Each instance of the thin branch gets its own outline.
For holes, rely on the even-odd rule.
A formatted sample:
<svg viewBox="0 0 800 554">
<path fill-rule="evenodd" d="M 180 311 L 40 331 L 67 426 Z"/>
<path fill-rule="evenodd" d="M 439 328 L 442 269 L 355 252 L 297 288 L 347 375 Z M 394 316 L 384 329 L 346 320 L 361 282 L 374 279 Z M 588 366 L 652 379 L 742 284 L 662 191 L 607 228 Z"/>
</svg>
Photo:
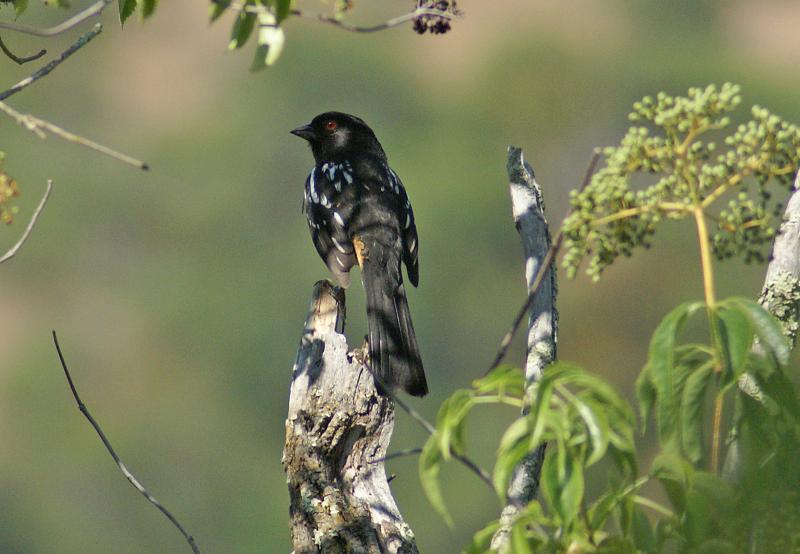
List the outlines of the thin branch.
<svg viewBox="0 0 800 554">
<path fill-rule="evenodd" d="M 372 370 L 366 362 L 365 364 L 375 379 L 381 386 L 382 391 L 394 401 L 397 406 L 398 406 L 416 421 L 426 430 L 429 435 L 433 435 L 436 431 L 435 426 L 431 423 L 392 392 L 390 387 L 386 386 Z M 474 473 L 489 486 L 492 491 L 494 491 L 494 485 L 491 477 L 487 472 L 466 456 L 456 452 L 451 452 L 451 456 L 459 461 Z"/>
<path fill-rule="evenodd" d="M 291 10 L 291 14 L 301 18 L 318 21 L 319 22 L 332 25 L 344 30 L 357 33 L 371 33 L 386 30 L 404 24 L 424 15 L 441 17 L 450 20 L 455 19 L 458 15 L 448 12 L 426 8 L 418 8 L 411 12 L 388 20 L 382 23 L 372 26 L 363 27 L 354 25 L 336 18 L 322 14 L 306 12 L 295 9 Z"/>
<path fill-rule="evenodd" d="M 86 147 L 143 170 L 149 170 L 149 165 L 139 160 L 88 139 L 65 130 L 49 122 L 32 115 L 18 112 L 0 100 L 0 110 L 15 119 L 19 124 L 35 134 L 42 139 L 46 139 L 48 131 L 66 140 Z"/>
<path fill-rule="evenodd" d="M 1 37 L 0 38 L 0 50 L 8 57 L 16 63 L 20 65 L 36 60 L 43 56 L 47 53 L 47 49 L 41 49 L 38 53 L 28 56 L 17 56 L 6 46 Z"/>
<path fill-rule="evenodd" d="M 53 182 L 50 178 L 47 183 L 47 188 L 43 196 L 33 214 L 23 234 L 16 244 L 11 247 L 0 259 L 0 263 L 6 262 L 15 256 L 21 248 L 28 238 L 40 215 L 48 199 L 52 189 Z"/>
<path fill-rule="evenodd" d="M 0 21 L 0 29 L 4 29 L 30 35 L 47 38 L 59 35 L 79 25 L 91 17 L 99 14 L 115 0 L 99 0 L 97 2 L 59 24 L 52 27 L 43 29 L 26 25 L 8 22 L 4 21 Z"/>
<path fill-rule="evenodd" d="M 323 14 L 294 9 L 290 10 L 291 15 L 302 18 L 332 25 L 346 31 L 358 33 L 371 33 L 381 31 L 395 27 L 411 21 L 421 16 L 435 16 L 450 20 L 460 16 L 455 13 L 427 8 L 418 8 L 413 11 L 372 26 L 358 26 L 341 20 L 335 17 Z M 214 4 L 232 11 L 257 14 L 270 12 L 268 7 L 261 5 L 247 5 L 237 2 L 233 2 L 225 6 L 223 0 L 211 0 Z"/>
<path fill-rule="evenodd" d="M 536 298 L 537 293 L 542 284 L 543 280 L 562 244 L 564 235 L 562 225 L 547 252 L 529 289 L 528 297 L 518 312 L 510 329 L 503 338 L 498 351 L 492 363 L 486 373 L 497 367 L 501 362 L 507 353 L 511 343 L 523 320 Z M 583 191 L 589 183 L 595 170 L 600 157 L 600 151 L 596 149 L 593 154 L 578 192 Z M 570 208 L 563 219 L 567 219 L 574 209 Z"/>
<path fill-rule="evenodd" d="M 48 63 L 31 75 L 0 94 L 0 101 L 4 100 L 10 96 L 17 93 L 37 80 L 47 75 L 54 69 L 78 50 L 87 44 L 99 34 L 102 32 L 102 25 L 98 22 L 92 29 L 83 35 L 72 45 L 59 56 Z"/>
<path fill-rule="evenodd" d="M 415 447 L 413 448 L 405 449 L 387 455 L 381 458 L 376 459 L 370 462 L 374 464 L 397 458 L 420 454 L 424 449 L 420 447 Z"/>
<path fill-rule="evenodd" d="M 131 484 L 135 488 L 153 505 L 163 513 L 174 526 L 178 529 L 188 542 L 192 550 L 196 554 L 201 553 L 193 537 L 189 534 L 172 514 L 144 488 L 134 475 L 129 470 L 116 453 L 99 425 L 80 398 L 72 379 L 60 347 L 55 330 L 53 330 L 52 334 L 55 347 L 62 367 L 72 394 L 81 412 L 90 423 L 100 438 L 109 453 L 116 463 L 122 473 Z"/>
</svg>

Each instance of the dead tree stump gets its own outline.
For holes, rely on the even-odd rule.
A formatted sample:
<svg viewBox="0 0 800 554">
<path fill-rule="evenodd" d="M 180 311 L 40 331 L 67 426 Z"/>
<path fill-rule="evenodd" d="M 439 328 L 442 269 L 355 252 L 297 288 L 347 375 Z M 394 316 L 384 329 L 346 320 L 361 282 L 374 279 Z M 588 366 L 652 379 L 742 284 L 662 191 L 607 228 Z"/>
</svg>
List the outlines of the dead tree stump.
<svg viewBox="0 0 800 554">
<path fill-rule="evenodd" d="M 360 360 L 359 351 L 350 352 L 344 335 L 345 311 L 344 290 L 325 281 L 315 284 L 311 304 L 293 370 L 288 412 L 283 463 L 290 495 L 290 517 L 294 554 L 322 553 L 391 553 L 414 554 L 418 552 L 413 534 L 400 515 L 387 481 L 383 461 L 386 455 L 394 425 L 394 407 L 390 399 L 378 393 L 369 370 Z"/>
</svg>

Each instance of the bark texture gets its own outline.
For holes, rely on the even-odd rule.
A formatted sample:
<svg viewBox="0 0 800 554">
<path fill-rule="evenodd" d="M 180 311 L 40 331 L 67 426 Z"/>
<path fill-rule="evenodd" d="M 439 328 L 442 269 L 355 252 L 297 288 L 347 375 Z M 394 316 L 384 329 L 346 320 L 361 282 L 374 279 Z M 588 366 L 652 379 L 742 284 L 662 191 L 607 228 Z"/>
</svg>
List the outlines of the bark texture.
<svg viewBox="0 0 800 554">
<path fill-rule="evenodd" d="M 551 245 L 551 238 L 548 225 L 544 215 L 544 203 L 541 189 L 535 179 L 533 169 L 525 160 L 521 149 L 511 146 L 508 151 L 507 168 L 514 221 L 522 242 L 525 259 L 526 282 L 529 291 Z M 555 268 L 551 266 L 542 283 L 530 310 L 527 340 L 527 353 L 525 367 L 528 386 L 540 379 L 546 366 L 556 360 L 557 322 L 556 298 L 557 292 Z M 542 445 L 521 461 L 514 472 L 507 493 L 507 503 L 501 514 L 501 527 L 492 539 L 492 550 L 506 552 L 509 548 L 509 529 L 518 513 L 536 496 L 546 445 Z M 527 403 L 522 413 L 528 413 Z"/>
<path fill-rule="evenodd" d="M 363 354 L 358 350 L 350 352 L 344 335 L 345 309 L 344 290 L 321 280 L 314 287 L 311 305 L 294 366 L 288 412 L 283 463 L 290 495 L 290 520 L 295 554 L 323 553 L 393 553 L 414 554 L 418 552 L 413 534 L 400 515 L 387 481 L 383 461 L 389 445 L 394 423 L 394 408 L 391 400 L 377 393 L 371 373 L 361 361 Z"/>
</svg>

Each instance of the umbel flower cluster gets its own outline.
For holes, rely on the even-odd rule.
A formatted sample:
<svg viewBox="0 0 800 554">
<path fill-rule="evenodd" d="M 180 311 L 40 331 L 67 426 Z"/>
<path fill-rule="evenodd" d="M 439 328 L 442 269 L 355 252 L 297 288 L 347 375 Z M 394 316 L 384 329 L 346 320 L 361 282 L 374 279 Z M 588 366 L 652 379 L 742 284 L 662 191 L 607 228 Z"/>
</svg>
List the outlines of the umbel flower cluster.
<svg viewBox="0 0 800 554">
<path fill-rule="evenodd" d="M 714 254 L 719 260 L 741 254 L 746 261 L 761 260 L 776 231 L 782 209 L 781 204 L 772 200 L 774 185 L 790 187 L 800 159 L 800 129 L 759 106 L 751 108 L 752 119 L 726 134 L 731 122 L 729 115 L 741 102 L 739 86 L 727 83 L 721 87 L 691 88 L 686 97 L 659 94 L 656 98 L 646 97 L 635 103 L 629 118 L 634 123 L 618 146 L 604 148 L 606 165 L 597 172 L 584 190 L 573 192 L 571 199 L 572 213 L 564 223 L 565 251 L 563 262 L 569 277 L 574 277 L 583 258 L 590 258 L 587 271 L 594 281 L 620 255 L 629 256 L 636 247 L 649 247 L 657 226 L 663 218 L 676 219 L 698 215 L 698 211 L 714 225 L 710 242 Z"/>
</svg>

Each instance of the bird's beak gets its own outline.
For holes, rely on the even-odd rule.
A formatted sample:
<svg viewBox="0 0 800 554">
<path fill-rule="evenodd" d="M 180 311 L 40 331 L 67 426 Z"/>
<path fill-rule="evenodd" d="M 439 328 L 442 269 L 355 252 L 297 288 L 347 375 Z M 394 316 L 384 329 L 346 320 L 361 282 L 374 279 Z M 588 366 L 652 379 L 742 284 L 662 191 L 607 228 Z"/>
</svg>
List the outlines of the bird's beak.
<svg viewBox="0 0 800 554">
<path fill-rule="evenodd" d="M 293 134 L 308 141 L 310 141 L 314 138 L 315 134 L 313 128 L 309 125 L 304 125 L 289 131 Z"/>
</svg>

